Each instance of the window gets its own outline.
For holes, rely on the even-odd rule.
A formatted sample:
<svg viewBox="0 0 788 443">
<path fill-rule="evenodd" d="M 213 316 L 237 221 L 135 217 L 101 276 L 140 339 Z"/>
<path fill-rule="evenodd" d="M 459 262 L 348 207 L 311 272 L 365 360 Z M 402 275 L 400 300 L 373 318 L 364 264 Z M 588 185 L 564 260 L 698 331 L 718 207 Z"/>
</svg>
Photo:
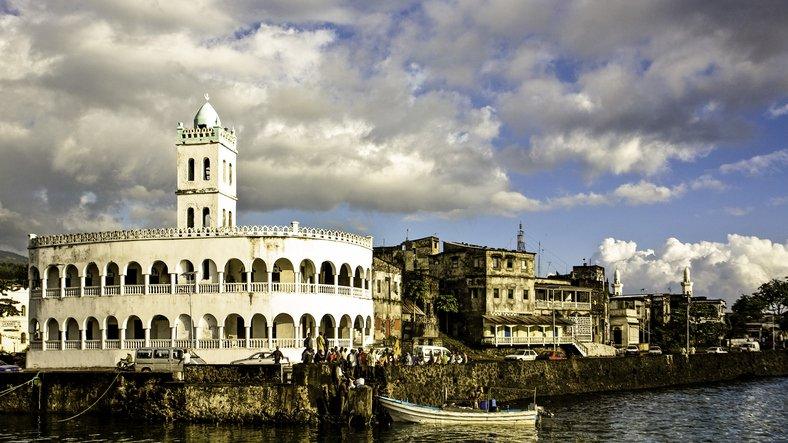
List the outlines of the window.
<svg viewBox="0 0 788 443">
<path fill-rule="evenodd" d="M 206 180 L 210 180 L 210 161 L 208 158 L 204 158 L 203 167 L 203 179 Z"/>
<path fill-rule="evenodd" d="M 478 267 L 482 266 L 480 264 L 481 260 L 479 258 L 475 258 L 474 261 L 474 267 Z"/>
<path fill-rule="evenodd" d="M 222 177 L 222 181 L 226 182 L 227 180 L 227 161 L 225 160 L 223 160 Z"/>
<path fill-rule="evenodd" d="M 189 159 L 188 162 L 188 180 L 190 181 L 194 181 L 195 171 L 195 163 L 194 159 Z"/>
<path fill-rule="evenodd" d="M 381 282 L 382 281 L 378 280 L 376 281 L 377 291 L 379 294 L 381 291 Z"/>
<path fill-rule="evenodd" d="M 203 208 L 202 215 L 203 220 L 202 221 L 203 227 L 207 228 L 211 226 L 210 219 L 210 209 L 206 207 L 207 208 Z"/>
<path fill-rule="evenodd" d="M 207 281 L 210 277 L 210 263 L 207 259 L 203 261 L 202 266 L 202 279 Z"/>
<path fill-rule="evenodd" d="M 499 290 L 500 289 L 496 288 L 494 289 L 493 290 L 493 295 L 495 299 L 499 298 Z"/>
<path fill-rule="evenodd" d="M 154 358 L 159 359 L 168 359 L 171 352 L 167 349 L 155 349 L 153 353 Z"/>
<path fill-rule="evenodd" d="M 451 262 L 452 262 L 452 266 L 453 268 L 457 268 L 459 265 L 459 258 L 457 257 L 452 257 Z"/>
<path fill-rule="evenodd" d="M 528 289 L 524 289 L 523 292 L 523 300 L 528 300 L 529 298 L 529 291 Z"/>
<path fill-rule="evenodd" d="M 493 268 L 497 269 L 500 268 L 500 258 L 498 257 L 494 257 L 493 260 Z"/>
<path fill-rule="evenodd" d="M 507 294 L 508 299 L 514 299 L 514 289 L 508 289 Z"/>
<path fill-rule="evenodd" d="M 152 358 L 152 351 L 149 349 L 141 349 L 136 352 L 136 358 L 137 360 L 142 359 L 148 359 Z"/>
<path fill-rule="evenodd" d="M 507 270 L 508 269 L 512 269 L 513 267 L 513 259 L 509 258 L 506 261 Z"/>
<path fill-rule="evenodd" d="M 190 228 L 194 228 L 194 209 L 192 208 L 188 208 L 187 211 L 187 227 Z"/>
<path fill-rule="evenodd" d="M 525 259 L 521 260 L 521 269 L 525 270 L 526 268 L 527 270 L 527 263 Z"/>
<path fill-rule="evenodd" d="M 27 315 L 26 314 L 26 306 L 24 305 L 22 305 L 20 309 L 20 314 L 23 316 Z"/>
<path fill-rule="evenodd" d="M 233 215 L 232 211 L 228 211 L 228 226 L 232 227 L 234 225 L 233 220 Z"/>
<path fill-rule="evenodd" d="M 472 289 L 469 289 L 470 298 L 476 298 L 476 289 L 474 288 L 470 288 Z"/>
<path fill-rule="evenodd" d="M 226 209 L 223 209 L 222 212 L 222 227 L 227 226 L 227 213 Z"/>
<path fill-rule="evenodd" d="M 229 166 L 228 175 L 228 184 L 232 185 L 233 176 L 233 172 L 232 165 L 230 162 Z"/>
</svg>

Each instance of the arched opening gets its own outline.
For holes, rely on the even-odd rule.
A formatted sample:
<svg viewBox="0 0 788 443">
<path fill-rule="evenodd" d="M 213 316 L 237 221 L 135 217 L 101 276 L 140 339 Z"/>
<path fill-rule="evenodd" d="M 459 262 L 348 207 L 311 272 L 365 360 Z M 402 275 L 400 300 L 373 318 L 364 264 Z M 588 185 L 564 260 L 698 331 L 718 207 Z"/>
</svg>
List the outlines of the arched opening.
<svg viewBox="0 0 788 443">
<path fill-rule="evenodd" d="M 78 271 L 76 265 L 67 265 L 65 273 L 65 288 L 78 288 L 80 285 L 80 280 Z"/>
<path fill-rule="evenodd" d="M 210 259 L 204 259 L 201 265 L 201 269 L 200 278 L 202 282 L 218 283 L 218 274 L 216 265 L 214 261 Z"/>
<path fill-rule="evenodd" d="M 352 321 L 349 315 L 343 315 L 340 320 L 339 331 L 339 338 L 344 339 L 349 339 L 350 337 L 352 325 Z"/>
<path fill-rule="evenodd" d="M 149 280 L 149 284 L 170 284 L 171 282 L 170 276 L 167 264 L 162 261 L 156 261 L 152 264 Z"/>
<path fill-rule="evenodd" d="M 323 334 L 326 339 L 330 339 L 339 338 L 334 336 L 335 330 L 334 332 L 335 322 L 334 318 L 329 314 L 325 314 L 321 319 L 319 328 L 319 332 L 323 333 Z"/>
<path fill-rule="evenodd" d="M 353 286 L 357 288 L 362 288 L 364 283 L 364 271 L 362 267 L 358 266 L 355 270 L 353 282 Z"/>
<path fill-rule="evenodd" d="M 366 336 L 370 336 L 372 331 L 372 326 L 373 324 L 372 319 L 369 315 L 366 320 L 364 332 L 365 337 Z"/>
<path fill-rule="evenodd" d="M 296 337 L 295 325 L 292 317 L 289 314 L 281 313 L 275 317 L 273 323 L 273 339 L 286 339 L 288 338 L 292 339 Z"/>
<path fill-rule="evenodd" d="M 202 209 L 202 227 L 205 228 L 209 228 L 211 227 L 210 218 L 210 210 L 207 206 Z"/>
<path fill-rule="evenodd" d="M 96 263 L 92 262 L 88 264 L 85 270 L 85 288 L 94 288 L 100 286 L 100 272 L 98 267 Z"/>
<path fill-rule="evenodd" d="M 328 261 L 322 262 L 320 270 L 319 283 L 323 284 L 332 285 L 334 284 L 335 274 L 335 269 L 334 264 Z"/>
<path fill-rule="evenodd" d="M 176 279 L 176 283 L 194 283 L 196 278 L 194 266 L 191 261 L 184 259 L 179 262 Z"/>
<path fill-rule="evenodd" d="M 61 334 L 58 321 L 54 318 L 50 318 L 46 324 L 46 340 L 60 340 Z"/>
<path fill-rule="evenodd" d="M 41 278 L 39 270 L 34 266 L 30 266 L 28 271 L 29 285 L 30 289 L 36 289 L 41 288 Z"/>
<path fill-rule="evenodd" d="M 367 268 L 365 272 L 364 289 L 370 289 L 372 274 L 371 270 Z"/>
<path fill-rule="evenodd" d="M 91 316 L 86 319 L 85 324 L 85 336 L 86 340 L 101 340 L 101 330 L 99 322 L 96 318 Z"/>
<path fill-rule="evenodd" d="M 193 329 L 191 317 L 186 314 L 181 314 L 176 321 L 176 339 L 183 340 L 192 340 L 192 333 Z"/>
<path fill-rule="evenodd" d="M 239 283 L 246 282 L 245 266 L 241 260 L 234 258 L 229 260 L 226 264 L 224 268 L 224 278 L 226 283 Z"/>
<path fill-rule="evenodd" d="M 65 329 L 66 335 L 65 339 L 68 341 L 77 341 L 81 339 L 80 334 L 80 330 L 78 322 L 73 318 L 68 318 L 65 324 Z"/>
<path fill-rule="evenodd" d="M 267 338 L 268 335 L 267 330 L 267 322 L 265 317 L 261 314 L 256 314 L 252 317 L 251 326 L 251 330 L 250 332 L 251 338 Z"/>
<path fill-rule="evenodd" d="M 253 262 L 252 267 L 252 282 L 268 282 L 267 264 L 260 258 L 256 258 Z"/>
<path fill-rule="evenodd" d="M 224 334 L 226 339 L 241 339 L 245 338 L 245 323 L 243 317 L 237 314 L 231 314 L 226 317 L 224 324 Z"/>
<path fill-rule="evenodd" d="M 54 265 L 48 267 L 46 272 L 47 280 L 47 289 L 55 289 L 60 287 L 60 272 L 58 268 Z"/>
<path fill-rule="evenodd" d="M 150 334 L 150 339 L 171 339 L 171 332 L 170 323 L 166 316 L 160 315 L 155 315 L 151 321 Z"/>
<path fill-rule="evenodd" d="M 142 268 L 140 264 L 134 261 L 132 261 L 127 265 L 125 273 L 124 281 L 124 285 L 144 285 L 144 278 L 142 274 Z"/>
<path fill-rule="evenodd" d="M 233 216 L 233 212 L 232 211 L 228 211 L 228 226 L 230 227 L 234 226 Z"/>
<path fill-rule="evenodd" d="M 350 266 L 347 264 L 343 264 L 340 269 L 338 280 L 338 285 L 343 286 L 351 286 L 351 274 L 352 272 Z"/>
<path fill-rule="evenodd" d="M 216 318 L 210 314 L 205 314 L 200 320 L 198 337 L 201 339 L 219 339 L 218 330 L 218 326 Z"/>
<path fill-rule="evenodd" d="M 145 334 L 143 324 L 140 318 L 134 315 L 133 315 L 128 318 L 126 322 L 125 337 L 127 339 L 145 339 Z"/>
<path fill-rule="evenodd" d="M 306 259 L 301 262 L 299 267 L 300 277 L 300 282 L 306 285 L 303 290 L 305 292 L 312 292 L 315 286 L 311 286 L 316 283 L 316 277 L 317 275 L 315 265 L 310 259 Z"/>
<path fill-rule="evenodd" d="M 210 180 L 210 159 L 206 158 L 204 158 L 203 163 L 203 180 Z"/>
<path fill-rule="evenodd" d="M 316 337 L 317 333 L 316 326 L 316 322 L 313 316 L 309 314 L 303 314 L 300 319 L 299 323 L 301 330 L 301 338 L 306 338 L 309 333 L 312 337 Z"/>
<path fill-rule="evenodd" d="M 353 346 L 363 346 L 363 341 L 364 319 L 360 316 L 356 316 L 354 323 L 354 332 L 353 336 L 354 340 Z"/>
<path fill-rule="evenodd" d="M 117 340 L 120 338 L 119 333 L 119 324 L 115 316 L 108 316 L 105 321 L 105 329 L 106 339 L 111 340 Z"/>
<path fill-rule="evenodd" d="M 613 341 L 614 345 L 622 345 L 623 338 L 622 337 L 622 329 L 619 327 L 614 327 L 612 333 L 613 331 Z"/>
<path fill-rule="evenodd" d="M 105 286 L 116 286 L 120 285 L 120 273 L 119 266 L 113 262 L 109 262 L 106 268 L 105 279 Z"/>
<path fill-rule="evenodd" d="M 273 270 L 272 279 L 273 283 L 295 283 L 295 276 L 294 269 L 292 263 L 288 259 L 284 258 L 280 258 L 274 263 Z M 281 288 L 278 290 L 282 290 Z"/>
<path fill-rule="evenodd" d="M 187 179 L 190 181 L 194 181 L 195 177 L 195 160 L 192 158 L 188 160 L 188 165 L 187 170 L 188 168 L 187 175 Z"/>
<path fill-rule="evenodd" d="M 233 179 L 233 168 L 232 163 L 229 163 L 228 166 L 229 166 L 228 171 L 228 184 L 232 185 Z"/>
<path fill-rule="evenodd" d="M 42 335 L 41 326 L 37 319 L 33 318 L 29 321 L 29 327 L 28 331 L 33 340 L 42 340 Z"/>
<path fill-rule="evenodd" d="M 194 208 L 188 208 L 187 211 L 187 228 L 194 228 L 195 225 L 194 220 L 195 219 Z"/>
<path fill-rule="evenodd" d="M 223 160 L 222 175 L 222 181 L 225 182 L 227 181 L 227 161 L 225 160 Z"/>
</svg>

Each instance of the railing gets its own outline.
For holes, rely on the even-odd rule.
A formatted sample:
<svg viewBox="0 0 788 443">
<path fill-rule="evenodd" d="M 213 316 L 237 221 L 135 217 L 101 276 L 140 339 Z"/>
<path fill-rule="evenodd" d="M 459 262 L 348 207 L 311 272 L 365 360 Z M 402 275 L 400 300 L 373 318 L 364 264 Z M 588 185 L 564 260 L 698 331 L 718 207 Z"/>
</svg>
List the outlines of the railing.
<svg viewBox="0 0 788 443">
<path fill-rule="evenodd" d="M 324 284 L 321 284 L 317 285 L 317 291 L 318 293 L 327 294 L 334 294 L 335 292 L 335 286 L 333 285 Z"/>
<path fill-rule="evenodd" d="M 339 339 L 330 339 L 330 341 L 334 341 L 333 342 L 332 346 L 348 348 L 352 347 L 351 346 L 351 339 L 349 338 L 341 338 Z"/>
<path fill-rule="evenodd" d="M 194 293 L 195 291 L 195 285 L 190 283 L 186 283 L 188 284 L 176 284 L 175 287 L 176 293 Z"/>
<path fill-rule="evenodd" d="M 40 340 L 34 340 L 30 342 L 30 349 L 33 350 L 42 350 L 43 348 L 43 342 Z"/>
<path fill-rule="evenodd" d="M 241 226 L 210 228 L 189 228 L 183 229 L 171 228 L 122 230 L 88 233 L 63 234 L 40 236 L 29 239 L 30 248 L 71 244 L 98 243 L 117 241 L 164 239 L 201 238 L 210 237 L 282 237 L 309 238 L 339 241 L 358 245 L 372 250 L 372 237 L 348 233 L 336 230 L 304 227 L 299 227 L 296 223 L 289 226 Z"/>
<path fill-rule="evenodd" d="M 220 347 L 220 343 L 219 339 L 198 339 L 197 341 L 196 339 L 197 348 L 202 349 L 217 349 Z"/>
<path fill-rule="evenodd" d="M 151 294 L 166 294 L 170 293 L 171 285 L 169 284 L 150 284 L 149 286 L 148 293 Z"/>
<path fill-rule="evenodd" d="M 105 349 L 121 349 L 121 341 L 118 339 L 113 339 L 109 340 L 105 340 Z"/>
<path fill-rule="evenodd" d="M 172 341 L 171 339 L 150 339 L 150 347 L 171 347 Z"/>
<path fill-rule="evenodd" d="M 59 297 L 60 295 L 60 288 L 47 288 L 46 291 L 46 297 Z"/>
<path fill-rule="evenodd" d="M 298 285 L 298 291 L 302 293 L 316 293 L 317 291 L 316 284 L 302 283 Z"/>
<path fill-rule="evenodd" d="M 560 301 L 542 300 L 536 300 L 535 305 L 537 309 L 549 309 L 566 310 L 570 309 L 581 310 L 591 310 L 591 302 Z"/>
<path fill-rule="evenodd" d="M 199 286 L 199 291 L 202 293 L 215 293 L 219 292 L 219 283 L 200 283 Z"/>
<path fill-rule="evenodd" d="M 87 349 L 100 349 L 101 345 L 101 340 L 85 340 L 84 344 L 85 344 L 84 348 Z"/>
<path fill-rule="evenodd" d="M 297 338 L 273 338 L 272 341 L 272 346 L 274 347 L 278 346 L 281 348 L 293 348 L 300 347 L 299 343 L 301 340 Z"/>
<path fill-rule="evenodd" d="M 513 337 L 497 337 L 485 337 L 481 340 L 483 344 L 502 345 L 535 345 L 570 344 L 575 342 L 572 336 L 566 336 L 550 337 L 552 336 L 538 337 L 533 336 L 527 337 L 521 337 L 517 336 Z"/>
<path fill-rule="evenodd" d="M 221 342 L 221 347 L 225 349 L 232 348 L 245 348 L 246 346 L 246 340 L 244 339 L 222 339 Z"/>
<path fill-rule="evenodd" d="M 88 287 L 84 287 L 83 295 L 86 296 L 98 296 L 100 293 L 100 287 L 94 286 L 86 286 Z"/>
<path fill-rule="evenodd" d="M 267 282 L 252 282 L 250 286 L 250 291 L 253 292 L 269 292 L 268 289 L 269 286 Z"/>
<path fill-rule="evenodd" d="M 109 286 L 105 286 L 104 290 L 104 294 L 107 295 L 119 295 L 120 293 L 120 286 L 118 285 L 111 285 Z"/>
<path fill-rule="evenodd" d="M 246 283 L 225 283 L 225 292 L 232 292 L 230 293 L 239 292 L 245 292 L 247 291 L 246 287 Z"/>
<path fill-rule="evenodd" d="M 352 296 L 357 297 L 363 297 L 364 295 L 365 290 L 362 288 L 353 287 L 352 290 Z"/>
<path fill-rule="evenodd" d="M 270 284 L 271 288 L 271 292 L 295 292 L 296 287 L 295 289 L 296 284 L 294 283 L 277 283 L 275 282 Z"/>
<path fill-rule="evenodd" d="M 267 348 L 268 346 L 268 338 L 252 338 L 248 340 L 249 342 L 249 347 L 252 348 Z"/>
<path fill-rule="evenodd" d="M 30 294 L 31 298 L 40 298 L 44 295 L 43 294 L 42 288 L 33 288 L 32 290 L 31 288 Z"/>
<path fill-rule="evenodd" d="M 124 292 L 125 294 L 134 295 L 139 295 L 144 293 L 144 291 L 145 285 L 139 284 L 135 284 L 133 285 L 125 285 L 124 288 Z"/>
<path fill-rule="evenodd" d="M 186 339 L 178 339 L 174 340 L 174 347 L 181 348 L 190 348 L 194 345 L 192 340 Z"/>
<path fill-rule="evenodd" d="M 346 286 L 337 286 L 336 289 L 338 294 L 341 295 L 351 295 L 351 289 L 353 288 Z"/>
<path fill-rule="evenodd" d="M 80 349 L 81 341 L 79 340 L 65 340 L 65 349 Z"/>
<path fill-rule="evenodd" d="M 80 287 L 66 287 L 64 290 L 64 297 L 78 297 L 80 294 Z"/>
<path fill-rule="evenodd" d="M 60 349 L 61 344 L 60 340 L 48 340 L 44 342 L 47 351 L 48 350 L 53 350 Z"/>
<path fill-rule="evenodd" d="M 145 340 L 143 339 L 128 339 L 124 340 L 124 348 L 127 349 L 140 349 L 145 347 Z"/>
</svg>

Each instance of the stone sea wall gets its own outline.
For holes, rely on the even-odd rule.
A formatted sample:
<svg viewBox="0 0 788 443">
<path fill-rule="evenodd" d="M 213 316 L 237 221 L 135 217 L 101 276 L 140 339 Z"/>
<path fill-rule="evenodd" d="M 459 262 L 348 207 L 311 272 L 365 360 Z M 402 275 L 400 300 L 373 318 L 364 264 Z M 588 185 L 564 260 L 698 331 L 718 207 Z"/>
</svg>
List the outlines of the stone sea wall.
<svg viewBox="0 0 788 443">
<path fill-rule="evenodd" d="M 407 367 L 387 367 L 384 385 L 380 391 L 394 397 L 424 404 L 441 405 L 446 397 L 450 401 L 467 401 L 480 385 L 493 397 L 503 401 L 533 398 L 535 389 L 538 397 L 656 388 L 679 385 L 725 381 L 753 377 L 788 376 L 788 351 L 768 351 L 758 353 L 698 354 L 690 357 L 666 355 L 619 358 L 579 358 L 560 361 L 496 362 L 484 362 L 461 365 Z"/>
</svg>

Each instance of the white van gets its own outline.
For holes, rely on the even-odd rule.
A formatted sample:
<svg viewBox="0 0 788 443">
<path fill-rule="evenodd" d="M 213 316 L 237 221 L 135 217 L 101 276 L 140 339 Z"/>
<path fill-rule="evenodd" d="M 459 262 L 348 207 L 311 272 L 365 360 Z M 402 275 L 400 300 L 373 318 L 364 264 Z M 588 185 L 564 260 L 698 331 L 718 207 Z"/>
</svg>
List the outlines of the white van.
<svg viewBox="0 0 788 443">
<path fill-rule="evenodd" d="M 136 351 L 134 366 L 136 372 L 170 372 L 183 371 L 184 360 L 183 362 L 184 350 L 179 348 L 143 348 Z M 189 364 L 206 364 L 200 357 L 190 353 L 190 360 Z"/>
<path fill-rule="evenodd" d="M 445 355 L 448 357 L 451 357 L 451 352 L 447 348 L 440 346 L 424 345 L 414 346 L 414 357 L 421 355 L 425 363 L 429 361 L 430 354 L 435 358 Z"/>
<path fill-rule="evenodd" d="M 739 344 L 739 347 L 742 352 L 760 352 L 760 347 L 758 342 L 747 342 Z"/>
</svg>

